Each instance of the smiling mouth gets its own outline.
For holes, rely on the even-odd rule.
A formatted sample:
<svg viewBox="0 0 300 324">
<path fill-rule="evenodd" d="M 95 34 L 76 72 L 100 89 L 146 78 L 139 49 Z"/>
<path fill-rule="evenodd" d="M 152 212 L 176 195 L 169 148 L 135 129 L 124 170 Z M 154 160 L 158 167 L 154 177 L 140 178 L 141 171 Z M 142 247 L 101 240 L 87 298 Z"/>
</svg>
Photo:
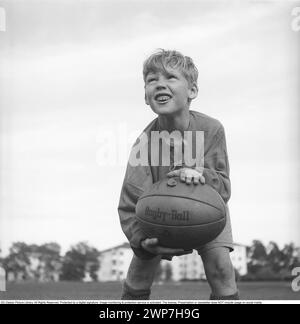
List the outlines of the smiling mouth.
<svg viewBox="0 0 300 324">
<path fill-rule="evenodd" d="M 168 102 L 171 98 L 171 96 L 167 94 L 159 94 L 154 97 L 154 98 L 156 102 L 160 103 L 164 103 Z"/>
</svg>

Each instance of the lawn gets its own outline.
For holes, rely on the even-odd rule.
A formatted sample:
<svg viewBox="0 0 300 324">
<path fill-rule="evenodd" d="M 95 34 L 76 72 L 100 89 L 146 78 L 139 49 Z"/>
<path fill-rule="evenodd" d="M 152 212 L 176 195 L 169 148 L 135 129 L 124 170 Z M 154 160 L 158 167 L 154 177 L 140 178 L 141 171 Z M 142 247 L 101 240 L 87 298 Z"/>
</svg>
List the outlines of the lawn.
<svg viewBox="0 0 300 324">
<path fill-rule="evenodd" d="M 44 283 L 25 282 L 21 283 L 8 283 L 6 292 L 0 292 L 0 300 L 22 300 L 26 299 L 41 300 L 45 299 L 50 300 L 118 300 L 120 296 L 122 286 L 120 282 L 100 283 L 65 282 L 51 283 Z M 241 299 L 248 300 L 300 300 L 300 292 L 293 292 L 289 282 L 240 282 L 239 287 Z M 175 283 L 153 284 L 151 300 L 207 300 L 210 293 L 209 287 L 206 282 L 182 282 L 180 283 Z"/>
</svg>

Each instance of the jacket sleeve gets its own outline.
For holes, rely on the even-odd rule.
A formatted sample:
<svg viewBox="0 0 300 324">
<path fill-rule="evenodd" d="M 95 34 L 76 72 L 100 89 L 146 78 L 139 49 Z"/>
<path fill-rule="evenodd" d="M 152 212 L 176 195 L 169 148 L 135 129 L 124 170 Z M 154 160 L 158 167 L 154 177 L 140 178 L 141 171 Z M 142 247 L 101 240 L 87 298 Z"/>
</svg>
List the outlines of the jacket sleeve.
<svg viewBox="0 0 300 324">
<path fill-rule="evenodd" d="M 128 166 L 122 188 L 120 198 L 118 209 L 119 217 L 122 229 L 128 240 L 130 244 L 132 249 L 136 256 L 142 259 L 150 259 L 156 256 L 141 248 L 141 241 L 147 238 L 145 234 L 141 229 L 136 219 L 135 209 L 138 198 L 143 194 L 143 190 L 132 183 L 128 179 L 128 173 L 135 172 L 134 167 Z"/>
<path fill-rule="evenodd" d="M 204 157 L 204 167 L 203 176 L 205 177 L 206 183 L 213 187 L 221 196 L 226 204 L 229 200 L 231 195 L 231 185 L 229 175 L 230 172 L 228 158 L 226 143 L 225 134 L 223 126 L 221 125 L 216 133 L 213 137 L 208 145 L 207 151 Z"/>
</svg>

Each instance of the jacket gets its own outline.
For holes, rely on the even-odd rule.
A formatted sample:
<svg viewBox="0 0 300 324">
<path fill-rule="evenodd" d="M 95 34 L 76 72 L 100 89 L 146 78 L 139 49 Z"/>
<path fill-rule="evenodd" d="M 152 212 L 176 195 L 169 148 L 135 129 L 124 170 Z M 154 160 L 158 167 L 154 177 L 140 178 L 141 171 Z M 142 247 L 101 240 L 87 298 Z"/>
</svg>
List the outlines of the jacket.
<svg viewBox="0 0 300 324">
<path fill-rule="evenodd" d="M 204 169 L 203 174 L 207 184 L 212 186 L 221 196 L 226 204 L 230 198 L 231 188 L 229 174 L 230 173 L 224 128 L 221 123 L 217 120 L 204 114 L 190 110 L 190 122 L 188 130 L 193 131 L 204 131 Z M 152 167 L 150 165 L 141 165 L 133 166 L 128 161 L 128 163 L 122 187 L 118 208 L 119 217 L 122 229 L 128 240 L 134 253 L 140 258 L 145 259 L 151 258 L 155 256 L 141 248 L 141 241 L 147 238 L 147 237 L 140 228 L 136 220 L 135 211 L 136 203 L 145 190 L 151 186 L 154 182 L 159 181 L 159 167 Z M 158 130 L 158 118 L 156 118 L 145 128 L 142 134 L 150 138 L 151 131 Z M 139 143 L 139 138 L 133 147 Z M 144 145 L 148 145 L 146 142 Z"/>
</svg>

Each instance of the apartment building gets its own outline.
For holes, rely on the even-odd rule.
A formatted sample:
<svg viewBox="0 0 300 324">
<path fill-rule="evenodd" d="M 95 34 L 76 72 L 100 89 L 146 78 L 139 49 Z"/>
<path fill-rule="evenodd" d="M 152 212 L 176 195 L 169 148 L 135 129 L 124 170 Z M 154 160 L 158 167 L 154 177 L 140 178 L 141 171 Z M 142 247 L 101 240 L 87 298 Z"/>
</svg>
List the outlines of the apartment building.
<svg viewBox="0 0 300 324">
<path fill-rule="evenodd" d="M 125 279 L 127 272 L 133 253 L 128 243 L 125 243 L 103 251 L 102 251 L 99 258 L 100 266 L 98 273 L 98 281 L 113 281 Z M 171 277 L 173 281 L 188 280 L 193 280 L 206 279 L 203 264 L 196 250 L 192 252 L 194 253 L 173 258 L 171 262 L 164 260 L 161 261 L 162 270 L 166 269 L 168 263 L 171 267 L 172 275 Z M 247 262 L 246 247 L 245 245 L 235 244 L 235 250 L 231 253 L 231 257 L 234 268 L 238 271 L 240 275 L 245 275 L 247 272 Z M 164 274 L 162 274 L 162 278 L 164 278 Z"/>
</svg>

